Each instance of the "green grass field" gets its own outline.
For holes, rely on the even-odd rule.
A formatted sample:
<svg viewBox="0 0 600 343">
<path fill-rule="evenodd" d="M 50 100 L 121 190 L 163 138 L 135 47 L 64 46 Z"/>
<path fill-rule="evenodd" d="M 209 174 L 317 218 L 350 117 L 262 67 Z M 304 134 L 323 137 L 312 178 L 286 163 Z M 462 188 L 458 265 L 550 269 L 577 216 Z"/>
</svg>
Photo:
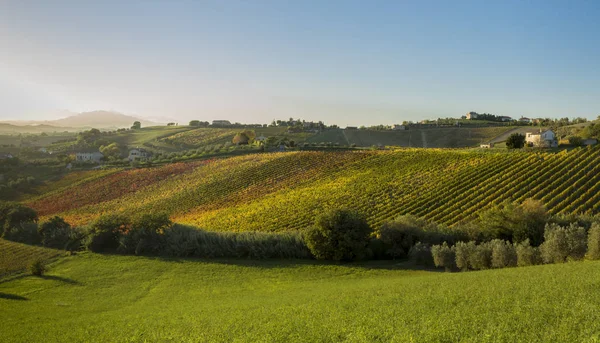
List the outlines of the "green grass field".
<svg viewBox="0 0 600 343">
<path fill-rule="evenodd" d="M 600 283 L 599 262 L 586 262 L 461 273 L 411 270 L 391 262 L 339 265 L 292 261 L 208 261 L 98 255 L 83 253 L 54 262 L 45 277 L 24 276 L 0 281 L 0 318 L 3 342 L 259 342 L 597 342 L 600 336 L 600 293 L 596 290 Z"/>
</svg>

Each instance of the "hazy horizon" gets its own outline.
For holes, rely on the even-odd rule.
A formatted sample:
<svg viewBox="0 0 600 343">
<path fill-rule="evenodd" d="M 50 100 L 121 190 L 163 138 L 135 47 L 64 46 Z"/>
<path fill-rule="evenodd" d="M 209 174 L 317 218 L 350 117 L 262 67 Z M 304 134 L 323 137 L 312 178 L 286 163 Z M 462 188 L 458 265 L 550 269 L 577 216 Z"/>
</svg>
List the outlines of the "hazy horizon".
<svg viewBox="0 0 600 343">
<path fill-rule="evenodd" d="M 564 2 L 556 1 L 450 2 L 436 1 L 405 3 L 389 1 L 363 2 L 359 1 L 243 2 L 239 1 L 88 3 L 73 1 L 8 1 L 0 3 L 0 38 L 3 42 L 0 63 L 0 120 L 53 120 L 66 110 L 76 112 L 111 110 L 138 117 L 172 119 L 177 121 L 227 119 L 233 122 L 269 123 L 272 119 L 299 118 L 343 126 L 399 123 L 403 121 L 461 116 L 469 111 L 486 112 L 515 117 L 586 117 L 593 120 L 600 112 L 599 25 L 600 3 L 590 1 Z"/>
</svg>

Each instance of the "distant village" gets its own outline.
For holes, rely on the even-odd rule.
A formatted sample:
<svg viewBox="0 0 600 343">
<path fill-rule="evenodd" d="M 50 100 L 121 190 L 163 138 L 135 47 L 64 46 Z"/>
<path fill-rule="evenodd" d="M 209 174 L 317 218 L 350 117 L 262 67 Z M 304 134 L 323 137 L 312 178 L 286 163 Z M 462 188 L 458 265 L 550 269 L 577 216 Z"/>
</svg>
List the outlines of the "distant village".
<svg viewBox="0 0 600 343">
<path fill-rule="evenodd" d="M 298 119 L 289 118 L 289 120 L 274 120 L 269 124 L 241 124 L 222 119 L 210 122 L 195 120 L 189 121 L 189 126 L 194 127 L 233 128 L 242 128 L 247 129 L 271 127 L 285 127 L 287 133 L 316 133 L 332 129 L 355 130 L 404 131 L 414 129 L 453 127 L 519 126 L 533 127 L 529 130 L 521 131 L 525 137 L 525 146 L 529 147 L 550 148 L 559 147 L 559 138 L 556 132 L 548 127 L 559 127 L 587 122 L 586 118 L 576 118 L 572 120 L 565 118 L 558 119 L 521 117 L 517 119 L 507 116 L 498 116 L 491 114 L 471 111 L 458 118 L 439 118 L 435 120 L 422 120 L 418 122 L 406 121 L 399 124 L 368 126 L 347 126 L 341 129 L 336 125 L 326 125 L 321 121 L 306 121 Z M 67 153 L 74 163 L 100 163 L 109 159 L 114 161 L 133 162 L 145 162 L 153 159 L 153 151 L 140 147 L 129 148 L 127 152 L 114 150 L 119 148 L 115 146 L 112 150 L 99 148 L 95 145 L 85 144 L 87 139 L 79 134 L 77 139 L 82 139 L 83 144 Z M 31 149 L 44 154 L 53 154 L 45 147 L 36 147 L 34 143 L 23 140 L 20 147 Z M 597 145 L 597 139 L 583 139 L 575 145 Z M 265 145 L 268 139 L 263 135 L 253 138 L 254 144 Z M 97 129 L 85 131 L 86 135 L 100 135 L 105 134 Z M 480 143 L 480 148 L 494 148 L 495 142 Z M 13 155 L 9 153 L 0 153 L 0 160 L 12 159 Z M 141 127 L 138 121 L 130 129 L 135 130 Z M 276 148 L 279 152 L 284 150 L 281 144 L 277 144 Z M 129 129 L 117 129 L 115 133 L 121 132 Z M 179 126 L 175 123 L 168 123 L 168 126 Z"/>
</svg>

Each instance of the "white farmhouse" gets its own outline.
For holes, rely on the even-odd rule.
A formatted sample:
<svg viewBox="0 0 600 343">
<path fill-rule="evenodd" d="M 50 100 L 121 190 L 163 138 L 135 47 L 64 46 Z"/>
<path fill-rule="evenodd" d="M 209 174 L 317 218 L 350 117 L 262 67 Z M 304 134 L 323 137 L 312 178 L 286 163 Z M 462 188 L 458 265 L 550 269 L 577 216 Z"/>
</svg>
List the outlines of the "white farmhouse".
<svg viewBox="0 0 600 343">
<path fill-rule="evenodd" d="M 466 119 L 471 120 L 477 119 L 478 117 L 478 113 L 474 112 L 470 112 L 466 114 Z"/>
<path fill-rule="evenodd" d="M 551 130 L 541 131 L 539 132 L 530 132 L 526 133 L 526 143 L 531 146 L 540 147 L 557 147 L 558 145 L 555 133 Z"/>
<path fill-rule="evenodd" d="M 128 159 L 130 162 L 133 161 L 145 161 L 149 158 L 150 158 L 151 154 L 150 152 L 144 149 L 138 148 L 134 148 L 129 151 Z"/>
<path fill-rule="evenodd" d="M 104 156 L 102 153 L 98 152 L 77 152 L 75 157 L 77 162 L 93 162 L 97 163 L 101 162 L 101 161 Z"/>
</svg>

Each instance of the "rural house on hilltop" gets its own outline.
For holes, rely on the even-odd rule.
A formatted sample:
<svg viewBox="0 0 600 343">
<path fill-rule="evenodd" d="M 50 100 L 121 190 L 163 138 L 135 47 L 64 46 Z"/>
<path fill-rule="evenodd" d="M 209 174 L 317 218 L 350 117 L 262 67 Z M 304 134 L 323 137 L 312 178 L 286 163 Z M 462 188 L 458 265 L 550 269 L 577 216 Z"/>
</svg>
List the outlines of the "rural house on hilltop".
<svg viewBox="0 0 600 343">
<path fill-rule="evenodd" d="M 466 119 L 470 120 L 477 119 L 478 117 L 478 113 L 474 112 L 470 112 L 466 114 Z"/>
<path fill-rule="evenodd" d="M 134 148 L 129 151 L 128 159 L 130 162 L 133 161 L 144 161 L 151 157 L 151 152 L 141 148 Z"/>
<path fill-rule="evenodd" d="M 97 163 L 101 162 L 101 161 L 104 156 L 102 153 L 95 151 L 97 152 L 77 152 L 75 155 L 75 160 L 78 162 L 93 162 Z"/>
<path fill-rule="evenodd" d="M 526 142 L 529 146 L 542 147 L 557 147 L 558 145 L 555 133 L 551 130 L 547 130 L 543 131 L 540 130 L 539 132 L 526 132 Z"/>
</svg>

